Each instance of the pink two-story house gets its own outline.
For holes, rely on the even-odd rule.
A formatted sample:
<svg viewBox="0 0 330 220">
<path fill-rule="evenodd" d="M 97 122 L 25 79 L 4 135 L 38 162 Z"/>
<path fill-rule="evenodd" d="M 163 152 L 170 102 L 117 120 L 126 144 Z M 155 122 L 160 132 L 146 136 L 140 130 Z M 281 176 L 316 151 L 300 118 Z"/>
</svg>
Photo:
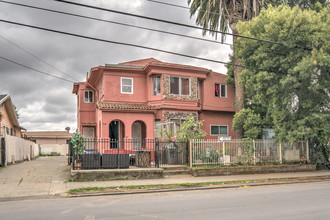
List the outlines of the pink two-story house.
<svg viewBox="0 0 330 220">
<path fill-rule="evenodd" d="M 78 129 L 86 138 L 108 138 L 120 140 L 125 138 L 132 139 L 153 139 L 161 136 L 161 128 L 171 128 L 174 133 L 179 129 L 181 124 L 191 115 L 204 122 L 202 129 L 207 132 L 206 139 L 216 139 L 220 136 L 229 136 L 235 139 L 235 133 L 232 129 L 232 122 L 235 111 L 234 102 L 234 88 L 225 84 L 226 75 L 214 72 L 208 69 L 198 67 L 162 62 L 152 58 L 116 64 L 107 64 L 93 68 L 87 76 L 85 82 L 74 83 L 73 93 L 77 95 L 77 122 Z"/>
</svg>

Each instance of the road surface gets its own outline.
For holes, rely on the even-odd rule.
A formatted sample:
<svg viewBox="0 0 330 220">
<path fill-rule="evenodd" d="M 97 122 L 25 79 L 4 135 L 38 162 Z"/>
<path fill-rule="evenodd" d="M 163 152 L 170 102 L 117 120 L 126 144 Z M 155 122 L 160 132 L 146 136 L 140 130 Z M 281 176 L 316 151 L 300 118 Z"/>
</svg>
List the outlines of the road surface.
<svg viewBox="0 0 330 220">
<path fill-rule="evenodd" d="M 330 219 L 330 181 L 325 182 L 281 185 L 250 187 L 246 187 L 231 189 L 222 189 L 195 191 L 127 195 L 72 198 L 56 199 L 34 200 L 0 202 L 0 220 L 13 219 L 106 219 L 188 219 L 254 219 Z"/>
</svg>

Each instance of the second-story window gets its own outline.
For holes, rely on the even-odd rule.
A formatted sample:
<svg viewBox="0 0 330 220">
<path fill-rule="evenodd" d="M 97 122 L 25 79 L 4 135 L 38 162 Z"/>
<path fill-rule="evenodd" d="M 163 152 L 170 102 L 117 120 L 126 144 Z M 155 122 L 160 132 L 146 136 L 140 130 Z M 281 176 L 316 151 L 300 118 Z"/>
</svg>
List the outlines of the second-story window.
<svg viewBox="0 0 330 220">
<path fill-rule="evenodd" d="M 160 77 L 154 77 L 152 78 L 153 84 L 153 95 L 155 96 L 160 95 L 161 91 L 160 84 Z"/>
<path fill-rule="evenodd" d="M 133 78 L 126 78 L 122 77 L 121 80 L 121 93 L 124 94 L 133 94 Z"/>
<path fill-rule="evenodd" d="M 170 77 L 170 94 L 183 95 L 190 95 L 190 80 L 189 78 L 175 77 Z"/>
<path fill-rule="evenodd" d="M 84 102 L 87 103 L 93 103 L 93 91 L 85 91 Z"/>
<path fill-rule="evenodd" d="M 226 98 L 227 94 L 226 88 L 227 89 L 225 84 L 215 84 L 215 96 L 217 97 Z"/>
</svg>

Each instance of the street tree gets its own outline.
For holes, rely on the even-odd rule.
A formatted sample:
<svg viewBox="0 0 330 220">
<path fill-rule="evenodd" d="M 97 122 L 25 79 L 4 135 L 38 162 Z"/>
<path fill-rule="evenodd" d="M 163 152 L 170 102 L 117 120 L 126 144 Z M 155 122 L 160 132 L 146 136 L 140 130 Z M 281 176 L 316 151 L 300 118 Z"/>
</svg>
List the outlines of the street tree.
<svg viewBox="0 0 330 220">
<path fill-rule="evenodd" d="M 201 26 L 206 30 L 202 33 L 206 35 L 207 29 L 212 35 L 216 35 L 218 30 L 222 32 L 228 32 L 228 28 L 230 28 L 233 34 L 237 35 L 238 33 L 236 26 L 239 21 L 245 20 L 249 20 L 253 17 L 258 16 L 263 5 L 265 5 L 264 1 L 254 0 L 188 0 L 188 5 L 190 5 L 190 12 L 191 16 L 197 13 L 196 24 Z M 239 83 L 239 75 L 243 68 L 237 65 L 241 64 L 238 59 L 234 58 L 234 62 L 235 88 L 235 101 L 236 113 L 237 113 L 244 108 L 244 85 Z M 239 128 L 237 131 L 237 138 L 243 138 L 243 129 Z M 237 38 L 235 35 L 233 39 L 235 45 Z M 223 33 L 221 37 L 223 41 L 225 37 Z"/>
<path fill-rule="evenodd" d="M 330 140 L 330 21 L 330 6 L 321 7 L 321 3 L 314 6 L 319 10 L 303 10 L 297 6 L 293 8 L 286 6 L 280 6 L 276 8 L 270 6 L 267 10 L 263 10 L 258 17 L 253 19 L 253 22 L 241 22 L 237 27 L 240 34 L 247 36 L 280 42 L 280 44 L 273 44 L 243 39 L 238 39 L 235 49 L 235 55 L 244 65 L 256 68 L 245 68 L 240 75 L 240 82 L 245 85 L 245 97 L 247 101 L 249 111 L 245 111 L 244 117 L 250 119 L 257 116 L 262 120 L 264 127 L 271 126 L 274 130 L 279 141 L 295 141 L 308 139 L 316 146 L 321 146 L 324 151 L 325 143 Z M 234 119 L 234 123 L 240 123 L 242 116 Z"/>
</svg>

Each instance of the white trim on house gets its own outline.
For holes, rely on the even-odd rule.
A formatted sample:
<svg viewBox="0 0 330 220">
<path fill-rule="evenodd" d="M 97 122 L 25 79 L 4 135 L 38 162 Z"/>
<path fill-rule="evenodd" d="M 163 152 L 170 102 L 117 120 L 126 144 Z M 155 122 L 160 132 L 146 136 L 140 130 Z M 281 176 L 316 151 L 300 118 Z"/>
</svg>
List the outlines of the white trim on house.
<svg viewBox="0 0 330 220">
<path fill-rule="evenodd" d="M 121 93 L 124 94 L 133 94 L 133 78 L 121 77 L 121 82 L 120 80 L 121 88 Z M 123 79 L 127 79 L 131 80 L 131 85 L 123 85 Z M 131 92 L 124 92 L 123 90 L 123 86 L 129 87 L 128 86 L 131 88 Z"/>
</svg>

